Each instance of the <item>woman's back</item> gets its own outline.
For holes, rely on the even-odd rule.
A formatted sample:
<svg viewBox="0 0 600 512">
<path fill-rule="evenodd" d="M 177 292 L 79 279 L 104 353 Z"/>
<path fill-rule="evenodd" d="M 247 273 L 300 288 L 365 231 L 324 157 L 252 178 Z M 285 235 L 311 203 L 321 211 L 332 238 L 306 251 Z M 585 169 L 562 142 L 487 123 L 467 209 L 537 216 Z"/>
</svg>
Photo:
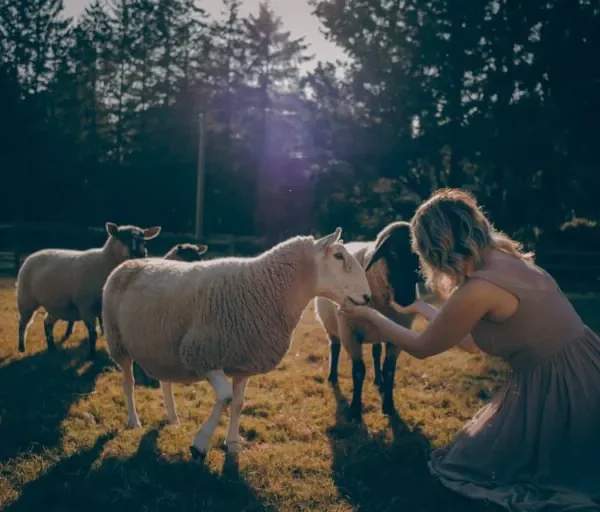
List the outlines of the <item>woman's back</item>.
<svg viewBox="0 0 600 512">
<path fill-rule="evenodd" d="M 600 435 L 600 340 L 582 321 L 553 278 L 541 268 L 512 256 L 496 252 L 487 265 L 470 275 L 469 279 L 484 279 L 513 294 L 519 301 L 516 312 L 501 324 L 482 318 L 472 332 L 475 341 L 483 351 L 504 358 L 514 368 L 505 387 L 467 423 L 452 445 L 434 452 L 429 468 L 448 488 L 474 498 L 490 500 L 512 511 L 548 510 L 557 511 L 600 511 Z"/>
<path fill-rule="evenodd" d="M 564 295 L 553 278 L 540 267 L 499 251 L 494 251 L 485 267 L 471 274 L 470 279 L 483 279 L 507 291 L 517 298 L 519 303 L 515 313 L 505 321 L 498 322 L 485 318 L 480 321 L 472 332 L 476 344 L 486 353 L 503 358 L 514 368 L 521 369 L 535 365 L 559 353 L 565 345 L 585 335 L 586 327 L 569 301 Z"/>
</svg>

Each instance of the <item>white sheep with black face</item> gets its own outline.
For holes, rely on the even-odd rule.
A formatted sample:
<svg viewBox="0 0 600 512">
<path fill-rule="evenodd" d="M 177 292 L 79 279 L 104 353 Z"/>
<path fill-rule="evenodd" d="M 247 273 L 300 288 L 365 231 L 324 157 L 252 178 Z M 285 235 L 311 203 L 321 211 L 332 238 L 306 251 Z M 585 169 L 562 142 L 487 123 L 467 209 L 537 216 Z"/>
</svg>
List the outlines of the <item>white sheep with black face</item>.
<svg viewBox="0 0 600 512">
<path fill-rule="evenodd" d="M 401 221 L 391 223 L 380 232 L 374 241 L 364 242 L 352 242 L 344 244 L 349 252 L 354 255 L 365 268 L 372 295 L 373 307 L 399 324 L 410 328 L 415 315 L 400 313 L 394 306 L 394 302 L 405 307 L 417 299 L 417 285 L 419 278 L 419 263 L 417 255 L 412 252 L 410 240 L 410 223 Z M 387 343 L 383 368 L 381 366 L 382 344 L 386 340 L 380 339 L 377 332 L 371 332 L 363 325 L 357 325 L 338 313 L 338 306 L 325 298 L 317 298 L 315 302 L 316 317 L 323 325 L 330 343 L 330 367 L 328 379 L 333 385 L 337 385 L 340 344 L 350 356 L 352 361 L 353 396 L 350 412 L 354 419 L 360 420 L 362 413 L 362 390 L 366 372 L 362 354 L 362 344 L 372 343 L 372 352 L 374 364 L 374 382 L 381 389 L 383 396 L 382 410 L 386 415 L 394 412 L 393 394 L 395 369 L 400 352 L 397 346 Z"/>
<path fill-rule="evenodd" d="M 309 236 L 298 236 L 285 241 L 258 256 L 249 258 L 220 258 L 192 263 L 154 259 L 128 261 L 116 268 L 108 278 L 103 293 L 105 336 L 109 354 L 122 370 L 124 391 L 127 399 L 128 427 L 138 427 L 140 423 L 135 407 L 132 365 L 134 361 L 151 377 L 160 381 L 169 421 L 176 424 L 178 420 L 171 387 L 171 383 L 190 383 L 207 379 L 215 390 L 217 401 L 209 419 L 197 433 L 191 448 L 194 457 L 207 454 L 211 437 L 225 407 L 232 402 L 230 426 L 227 441 L 228 450 L 236 452 L 240 445 L 239 424 L 246 382 L 250 376 L 269 372 L 277 366 L 290 348 L 292 333 L 309 301 L 316 296 L 323 296 L 337 303 L 349 300 L 359 303 L 370 303 L 370 290 L 363 268 L 338 240 L 342 230 L 338 228 L 334 233 L 317 240 Z M 225 376 L 233 377 L 233 386 Z"/>
<path fill-rule="evenodd" d="M 19 318 L 18 335 L 18 348 L 21 353 L 25 351 L 27 329 L 38 308 L 43 307 L 47 312 L 44 322 L 44 327 L 48 349 L 54 350 L 53 327 L 58 319 L 72 322 L 81 320 L 85 323 L 89 337 L 89 359 L 95 356 L 96 330 L 96 319 L 101 313 L 102 288 L 110 272 L 124 260 L 147 257 L 146 242 L 158 236 L 161 230 L 158 226 L 146 229 L 130 225 L 118 225 L 107 221 L 105 228 L 109 236 L 103 247 L 85 250 L 49 249 L 40 250 L 28 256 L 19 271 L 16 284 L 16 295 Z"/>
</svg>

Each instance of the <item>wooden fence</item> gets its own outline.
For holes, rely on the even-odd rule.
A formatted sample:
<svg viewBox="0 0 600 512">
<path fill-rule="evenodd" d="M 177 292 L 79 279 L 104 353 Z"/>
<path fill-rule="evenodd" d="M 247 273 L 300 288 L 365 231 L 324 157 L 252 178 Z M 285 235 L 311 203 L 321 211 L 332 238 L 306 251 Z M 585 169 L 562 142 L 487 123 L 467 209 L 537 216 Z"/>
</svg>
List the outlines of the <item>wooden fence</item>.
<svg viewBox="0 0 600 512">
<path fill-rule="evenodd" d="M 83 249 L 88 247 L 101 246 L 106 238 L 106 234 L 103 228 L 78 228 L 50 225 L 0 225 L 0 275 L 15 276 L 24 258 L 30 253 L 45 247 L 61 247 L 77 249 Z M 600 293 L 600 252 L 545 247 L 536 249 L 536 261 L 554 277 L 565 291 L 581 293 L 591 292 Z M 160 236 L 148 243 L 148 250 L 151 256 L 162 256 L 175 244 L 185 242 L 200 242 L 208 245 L 207 258 L 228 255 L 254 255 L 267 248 L 265 239 L 260 237 L 226 235 L 212 236 L 206 239 L 196 240 L 193 235 L 186 233 L 161 233 Z"/>
<path fill-rule="evenodd" d="M 59 248 L 82 249 L 102 246 L 107 236 L 104 228 L 78 228 L 50 225 L 0 225 L 0 275 L 15 277 L 24 259 L 33 252 L 48 247 Z M 150 256 L 162 256 L 175 244 L 188 242 L 206 244 L 210 248 L 206 254 L 207 259 L 219 256 L 234 255 L 253 255 L 261 252 L 266 248 L 264 239 L 252 236 L 237 236 L 224 234 L 205 238 L 198 240 L 190 233 L 174 233 L 162 232 L 159 237 L 147 243 L 148 252 Z"/>
</svg>

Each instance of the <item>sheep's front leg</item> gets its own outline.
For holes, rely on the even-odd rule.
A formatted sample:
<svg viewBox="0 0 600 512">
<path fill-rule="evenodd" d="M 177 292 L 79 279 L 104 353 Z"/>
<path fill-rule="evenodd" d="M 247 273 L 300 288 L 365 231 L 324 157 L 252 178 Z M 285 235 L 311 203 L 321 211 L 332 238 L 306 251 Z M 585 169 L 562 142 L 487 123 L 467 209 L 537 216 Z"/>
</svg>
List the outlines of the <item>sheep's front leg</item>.
<svg viewBox="0 0 600 512">
<path fill-rule="evenodd" d="M 164 402 L 167 410 L 167 416 L 168 420 L 171 425 L 178 425 L 180 424 L 176 409 L 172 388 L 172 383 L 164 381 L 160 381 L 160 385 L 163 395 Z"/>
<path fill-rule="evenodd" d="M 383 382 L 381 366 L 382 347 L 381 343 L 374 343 L 372 346 L 372 354 L 374 366 L 374 384 L 380 388 L 382 387 Z"/>
<path fill-rule="evenodd" d="M 400 350 L 397 346 L 390 343 L 386 343 L 386 350 L 383 368 L 383 383 L 382 390 L 383 394 L 382 413 L 389 415 L 395 413 L 395 408 L 393 395 L 394 387 L 394 380 L 397 361 L 400 354 Z"/>
<path fill-rule="evenodd" d="M 341 348 L 340 343 L 341 343 L 339 338 L 331 334 L 329 338 L 330 348 L 330 365 L 329 370 L 328 381 L 332 384 L 337 384 L 338 380 L 338 370 L 340 350 Z"/>
<path fill-rule="evenodd" d="M 198 431 L 190 448 L 192 458 L 204 458 L 208 451 L 210 441 L 225 407 L 230 404 L 233 398 L 233 391 L 231 383 L 228 380 L 223 370 L 214 370 L 206 373 L 206 377 L 215 391 L 217 401 L 208 420 Z"/>
<path fill-rule="evenodd" d="M 96 319 L 99 314 L 98 306 L 91 302 L 87 301 L 81 303 L 78 307 L 79 316 L 84 323 L 88 332 L 88 341 L 89 345 L 88 352 L 88 360 L 93 360 L 95 357 L 97 336 L 96 323 Z"/>
<path fill-rule="evenodd" d="M 248 378 L 234 377 L 233 380 L 233 399 L 230 410 L 230 424 L 226 444 L 228 453 L 236 453 L 242 449 L 242 439 L 240 435 L 240 419 L 243 406 L 244 396 Z"/>
<path fill-rule="evenodd" d="M 353 395 L 350 407 L 350 413 L 351 419 L 360 421 L 362 417 L 362 393 L 363 385 L 366 374 L 366 368 L 362 356 L 362 347 L 355 332 L 343 319 L 338 318 L 338 330 L 342 344 L 344 348 L 351 358 L 352 364 Z"/>
<path fill-rule="evenodd" d="M 49 351 L 55 351 L 56 347 L 53 336 L 53 328 L 57 320 L 48 313 L 47 313 L 44 319 L 44 331 L 47 343 L 47 347 Z"/>
</svg>

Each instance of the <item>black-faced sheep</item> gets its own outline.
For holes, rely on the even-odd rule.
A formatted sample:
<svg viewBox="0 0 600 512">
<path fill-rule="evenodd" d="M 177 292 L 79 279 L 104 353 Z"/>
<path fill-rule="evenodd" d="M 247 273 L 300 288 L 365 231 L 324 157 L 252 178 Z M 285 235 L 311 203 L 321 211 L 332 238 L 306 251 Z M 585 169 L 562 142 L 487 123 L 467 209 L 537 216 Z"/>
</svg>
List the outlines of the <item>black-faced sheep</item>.
<svg viewBox="0 0 600 512">
<path fill-rule="evenodd" d="M 406 327 L 410 327 L 415 315 L 403 314 L 393 307 L 393 302 L 405 307 L 415 301 L 417 297 L 416 287 L 419 280 L 419 263 L 417 255 L 412 252 L 410 241 L 410 223 L 399 221 L 388 225 L 377 236 L 376 240 L 367 242 L 352 242 L 344 244 L 349 252 L 354 255 L 365 268 L 372 295 L 373 307 L 396 322 Z M 338 364 L 341 344 L 352 359 L 353 395 L 350 412 L 353 418 L 359 420 L 362 416 L 362 392 L 366 371 L 362 353 L 362 343 L 372 343 L 372 352 L 374 364 L 374 382 L 381 389 L 383 396 L 382 410 L 386 415 L 394 412 L 393 392 L 395 371 L 400 350 L 393 344 L 387 342 L 383 367 L 381 367 L 382 341 L 376 333 L 369 332 L 364 326 L 354 325 L 346 318 L 338 314 L 338 306 L 325 298 L 317 298 L 315 302 L 316 316 L 324 326 L 330 343 L 330 367 L 328 380 L 336 386 L 338 378 Z"/>
<path fill-rule="evenodd" d="M 145 243 L 159 235 L 161 230 L 159 226 L 146 229 L 130 225 L 121 226 L 107 221 L 105 228 L 109 236 L 103 247 L 84 250 L 46 249 L 35 252 L 27 257 L 19 271 L 16 286 L 16 297 L 19 316 L 18 337 L 18 348 L 21 353 L 25 351 L 26 335 L 27 329 L 37 309 L 42 306 L 47 312 L 44 322 L 44 328 L 48 349 L 54 350 L 53 327 L 57 320 L 74 321 L 82 320 L 85 324 L 89 335 L 89 349 L 88 356 L 91 360 L 95 356 L 96 330 L 96 318 L 100 318 L 101 308 L 102 289 L 107 277 L 113 269 L 125 260 L 147 257 Z"/>
<path fill-rule="evenodd" d="M 106 282 L 103 293 L 105 336 L 109 354 L 123 371 L 123 387 L 127 399 L 128 427 L 138 427 L 140 423 L 135 406 L 132 364 L 134 360 L 150 377 L 160 380 L 169 422 L 179 423 L 170 383 L 190 383 L 207 379 L 216 393 L 216 403 L 209 419 L 197 432 L 191 450 L 194 457 L 206 455 L 210 440 L 225 407 L 232 402 L 230 425 L 227 440 L 228 451 L 235 452 L 240 447 L 239 424 L 246 383 L 250 376 L 269 372 L 277 366 L 290 348 L 292 333 L 309 301 L 316 296 L 324 296 L 339 304 L 348 299 L 362 304 L 370 301 L 370 290 L 363 268 L 338 240 L 342 231 L 338 228 L 334 233 L 317 240 L 310 236 L 294 237 L 255 257 L 239 258 L 228 257 L 192 263 L 152 259 L 125 262 L 113 271 Z M 233 386 L 225 376 L 233 377 Z"/>
</svg>

